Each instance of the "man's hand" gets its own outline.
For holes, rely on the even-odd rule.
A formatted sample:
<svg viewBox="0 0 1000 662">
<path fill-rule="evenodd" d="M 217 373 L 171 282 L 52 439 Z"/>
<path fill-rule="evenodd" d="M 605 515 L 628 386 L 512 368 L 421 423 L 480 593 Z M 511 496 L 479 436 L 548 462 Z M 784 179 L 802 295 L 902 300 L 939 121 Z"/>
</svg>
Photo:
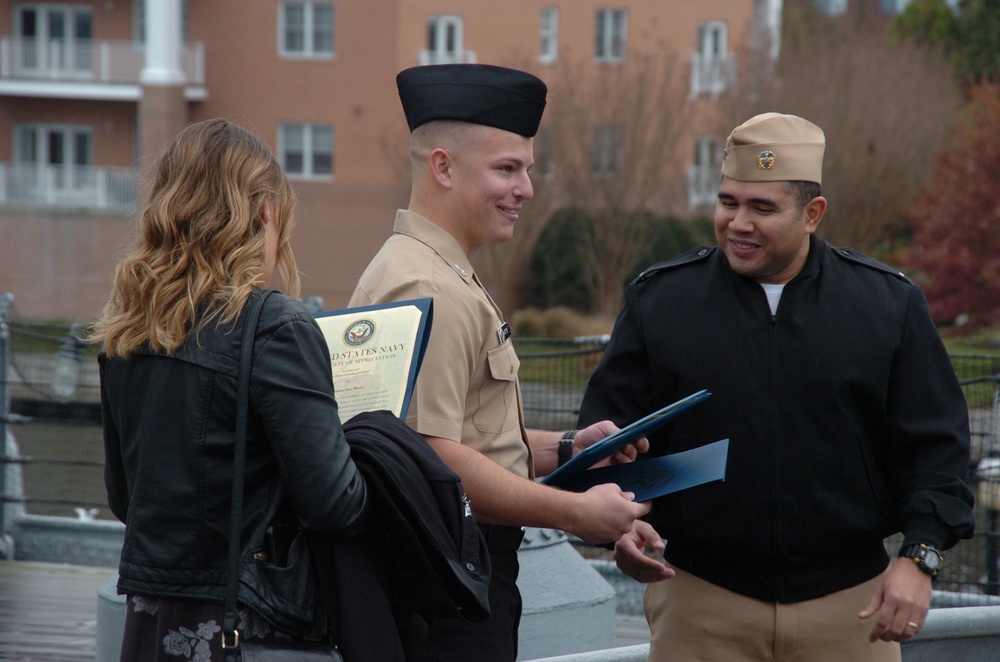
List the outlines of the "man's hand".
<svg viewBox="0 0 1000 662">
<path fill-rule="evenodd" d="M 857 615 L 862 619 L 874 617 L 874 624 L 869 639 L 873 644 L 876 640 L 905 642 L 918 632 L 924 625 L 930 604 L 931 594 L 931 577 L 919 569 L 915 563 L 905 558 L 898 559 L 886 574 L 884 579 L 866 606 Z"/>
<path fill-rule="evenodd" d="M 564 491 L 517 476 L 481 453 L 451 440 L 425 435 L 427 442 L 450 469 L 459 475 L 475 510 L 476 519 L 482 523 L 560 529 L 574 534 L 586 541 L 595 544 L 614 542 L 631 529 L 634 520 L 650 511 L 649 503 L 634 503 L 634 494 L 622 491 L 616 484 L 608 483 L 595 486 L 583 493 Z"/>
<path fill-rule="evenodd" d="M 675 574 L 674 570 L 668 568 L 661 562 L 648 556 L 643 552 L 647 549 L 660 550 L 664 549 L 664 544 L 659 535 L 651 525 L 641 520 L 637 520 L 630 531 L 615 543 L 614 557 L 619 568 L 622 572 L 636 580 L 645 583 L 650 583 L 672 578 Z"/>
<path fill-rule="evenodd" d="M 573 497 L 581 497 L 574 521 L 563 528 L 584 540 L 593 544 L 603 544 L 617 541 L 625 534 L 629 532 L 635 520 L 649 512 L 651 505 L 647 503 L 634 503 L 634 493 L 623 492 L 617 484 L 609 483 L 595 486 Z"/>
<path fill-rule="evenodd" d="M 608 420 L 604 420 L 579 430 L 574 438 L 574 455 L 619 430 L 615 424 Z M 619 464 L 634 461 L 638 454 L 647 452 L 649 448 L 649 442 L 644 436 L 630 444 L 624 447 L 608 458 L 593 466 L 606 466 L 610 464 Z"/>
</svg>

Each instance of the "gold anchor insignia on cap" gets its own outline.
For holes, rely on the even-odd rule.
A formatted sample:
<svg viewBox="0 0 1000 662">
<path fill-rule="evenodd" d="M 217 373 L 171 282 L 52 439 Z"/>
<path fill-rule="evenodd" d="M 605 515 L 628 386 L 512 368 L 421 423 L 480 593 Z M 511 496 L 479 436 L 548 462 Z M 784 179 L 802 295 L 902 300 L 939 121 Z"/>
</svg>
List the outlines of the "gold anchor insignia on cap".
<svg viewBox="0 0 1000 662">
<path fill-rule="evenodd" d="M 758 169 L 763 170 L 772 170 L 775 164 L 776 157 L 773 151 L 765 150 L 760 153 L 757 158 Z"/>
</svg>

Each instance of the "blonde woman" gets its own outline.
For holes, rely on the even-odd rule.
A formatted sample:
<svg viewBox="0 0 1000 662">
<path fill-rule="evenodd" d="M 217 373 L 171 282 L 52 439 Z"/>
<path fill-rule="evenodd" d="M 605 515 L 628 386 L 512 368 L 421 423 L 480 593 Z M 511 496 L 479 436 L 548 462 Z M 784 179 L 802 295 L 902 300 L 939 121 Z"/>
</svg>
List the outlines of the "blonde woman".
<svg viewBox="0 0 1000 662">
<path fill-rule="evenodd" d="M 118 591 L 129 596 L 121 660 L 224 660 L 221 646 L 231 502 L 237 378 L 245 312 L 251 299 L 261 296 L 277 269 L 289 295 L 297 294 L 299 283 L 290 243 L 295 196 L 274 157 L 264 143 L 247 130 L 217 118 L 193 124 L 181 132 L 156 163 L 143 194 L 135 242 L 116 268 L 111 297 L 96 327 L 95 339 L 104 343 L 100 363 L 106 461 L 105 478 L 110 508 L 127 525 L 119 569 Z M 292 297 L 274 292 L 265 299 L 254 337 L 242 520 L 242 549 L 263 553 L 279 564 L 289 549 L 280 532 L 301 526 L 314 535 L 335 539 L 354 535 L 364 523 L 366 486 L 351 459 L 338 416 L 326 343 L 310 314 Z M 292 638 L 330 640 L 320 607 L 315 620 L 296 631 L 283 630 L 241 600 L 237 625 L 242 641 Z M 309 596 L 282 596 L 293 602 Z"/>
</svg>

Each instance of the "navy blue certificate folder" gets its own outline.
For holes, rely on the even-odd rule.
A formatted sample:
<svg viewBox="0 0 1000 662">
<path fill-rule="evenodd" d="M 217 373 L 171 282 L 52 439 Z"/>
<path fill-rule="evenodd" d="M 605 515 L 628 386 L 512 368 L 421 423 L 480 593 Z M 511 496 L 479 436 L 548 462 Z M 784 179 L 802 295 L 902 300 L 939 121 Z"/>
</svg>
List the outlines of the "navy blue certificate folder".
<svg viewBox="0 0 1000 662">
<path fill-rule="evenodd" d="M 706 483 L 724 480 L 728 454 L 729 439 L 725 439 L 690 450 L 655 458 L 641 459 L 633 462 L 592 469 L 576 473 L 561 483 L 558 487 L 571 491 L 580 492 L 602 483 L 616 483 L 622 490 L 634 493 L 636 502 L 643 502 L 668 494 Z"/>
<path fill-rule="evenodd" d="M 649 493 L 658 492 L 655 496 L 685 488 L 679 487 L 692 479 L 699 481 L 686 486 L 723 479 L 728 447 L 728 439 L 712 445 L 712 449 L 695 455 L 695 464 L 681 462 L 679 466 L 687 473 L 694 471 L 690 476 L 681 476 L 679 481 L 677 474 L 663 462 L 666 458 L 641 459 L 634 462 L 595 469 L 589 468 L 640 438 L 655 431 L 682 412 L 703 401 L 712 394 L 706 390 L 701 390 L 662 408 L 630 424 L 580 452 L 568 462 L 541 480 L 544 484 L 574 491 L 582 491 L 596 484 L 611 482 L 632 486 L 624 489 L 635 492 L 636 481 L 642 474 L 641 484 L 646 485 L 660 484 L 651 490 L 645 488 L 636 493 L 636 500 L 642 500 L 639 494 L 650 499 Z M 661 473 L 658 480 L 655 474 L 661 469 L 667 473 Z M 718 453 L 721 449 L 721 477 L 719 474 L 720 457 Z"/>
</svg>

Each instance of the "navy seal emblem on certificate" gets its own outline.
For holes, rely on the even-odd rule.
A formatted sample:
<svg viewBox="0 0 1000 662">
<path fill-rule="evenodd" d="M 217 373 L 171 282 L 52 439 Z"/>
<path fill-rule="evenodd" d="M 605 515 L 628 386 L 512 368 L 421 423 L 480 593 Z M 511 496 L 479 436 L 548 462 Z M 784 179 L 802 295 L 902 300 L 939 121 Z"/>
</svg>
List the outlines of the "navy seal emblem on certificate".
<svg viewBox="0 0 1000 662">
<path fill-rule="evenodd" d="M 351 346 L 360 346 L 371 340 L 375 332 L 375 326 L 374 322 L 368 319 L 361 319 L 351 324 L 344 333 L 344 343 Z"/>
</svg>

